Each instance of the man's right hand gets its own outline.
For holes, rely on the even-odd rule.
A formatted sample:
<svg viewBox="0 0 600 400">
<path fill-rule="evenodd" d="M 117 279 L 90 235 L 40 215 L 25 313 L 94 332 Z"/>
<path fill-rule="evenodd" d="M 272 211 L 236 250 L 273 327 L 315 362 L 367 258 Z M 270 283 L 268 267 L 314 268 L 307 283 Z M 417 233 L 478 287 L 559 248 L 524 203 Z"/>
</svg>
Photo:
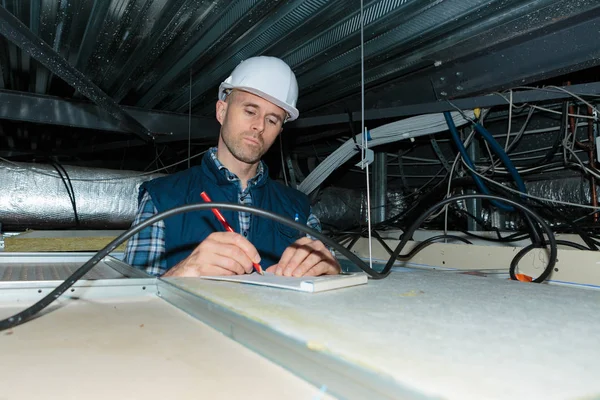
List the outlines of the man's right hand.
<svg viewBox="0 0 600 400">
<path fill-rule="evenodd" d="M 257 250 L 249 241 L 239 234 L 230 232 L 215 232 L 210 235 L 196 247 L 190 255 L 165 273 L 162 277 L 190 277 L 205 276 L 228 275 L 237 275 L 249 273 L 253 272 L 253 262 L 260 262 L 260 257 Z"/>
</svg>

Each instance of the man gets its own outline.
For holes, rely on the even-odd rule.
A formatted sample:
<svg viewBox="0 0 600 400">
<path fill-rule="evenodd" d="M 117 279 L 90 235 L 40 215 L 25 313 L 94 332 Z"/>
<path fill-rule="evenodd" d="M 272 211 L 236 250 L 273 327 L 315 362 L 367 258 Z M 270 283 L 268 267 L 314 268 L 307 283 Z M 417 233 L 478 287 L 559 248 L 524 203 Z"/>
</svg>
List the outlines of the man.
<svg viewBox="0 0 600 400">
<path fill-rule="evenodd" d="M 181 205 L 201 202 L 200 192 L 205 191 L 214 202 L 225 202 L 256 206 L 304 223 L 315 229 L 320 229 L 319 220 L 311 213 L 309 199 L 299 191 L 282 185 L 269 178 L 267 166 L 260 160 L 282 131 L 284 122 L 295 120 L 299 114 L 296 106 L 298 90 L 295 75 L 286 63 L 277 58 L 260 56 L 243 61 L 219 87 L 219 99 L 216 104 L 216 117 L 221 126 L 217 147 L 211 149 L 204 155 L 201 165 L 176 174 L 146 182 L 140 187 L 139 210 L 134 225 L 158 213 Z M 268 272 L 284 276 L 312 276 L 340 273 L 339 263 L 322 243 L 281 224 L 246 213 L 221 210 L 225 218 L 237 233 L 225 232 L 210 210 L 181 214 L 171 217 L 143 230 L 129 240 L 126 251 L 125 261 L 154 275 L 173 276 L 230 275 L 252 273 L 254 261 Z"/>
</svg>

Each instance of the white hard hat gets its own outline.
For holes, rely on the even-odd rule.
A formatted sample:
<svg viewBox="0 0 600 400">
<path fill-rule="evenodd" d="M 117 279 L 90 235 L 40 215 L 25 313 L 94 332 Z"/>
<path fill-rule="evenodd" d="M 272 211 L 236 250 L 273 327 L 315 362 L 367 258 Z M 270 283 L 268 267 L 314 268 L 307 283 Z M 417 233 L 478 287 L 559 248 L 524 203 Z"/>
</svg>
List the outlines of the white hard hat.
<svg viewBox="0 0 600 400">
<path fill-rule="evenodd" d="M 278 58 L 266 56 L 256 56 L 243 61 L 235 68 L 231 74 L 219 87 L 219 100 L 225 100 L 230 89 L 237 89 L 252 93 L 278 106 L 287 112 L 288 116 L 287 121 L 292 121 L 298 118 L 299 112 L 296 106 L 298 94 L 298 86 L 295 75 L 289 66 L 285 62 Z"/>
</svg>

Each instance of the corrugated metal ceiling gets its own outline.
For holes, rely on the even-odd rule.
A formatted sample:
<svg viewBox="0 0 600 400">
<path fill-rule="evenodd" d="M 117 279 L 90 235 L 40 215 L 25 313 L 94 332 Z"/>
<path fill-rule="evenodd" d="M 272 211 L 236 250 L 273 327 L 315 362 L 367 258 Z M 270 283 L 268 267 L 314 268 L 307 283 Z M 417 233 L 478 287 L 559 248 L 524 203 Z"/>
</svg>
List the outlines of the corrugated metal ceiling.
<svg viewBox="0 0 600 400">
<path fill-rule="evenodd" d="M 151 0 L 3 0 L 2 5 L 116 101 L 125 105 L 179 112 L 188 111 L 189 76 L 192 72 L 192 99 L 194 113 L 209 115 L 213 109 L 217 86 L 242 59 L 258 54 L 276 55 L 287 61 L 297 73 L 301 91 L 301 110 L 306 111 L 329 104 L 357 92 L 360 88 L 360 2 L 356 0 L 331 1 L 321 0 L 262 1 L 256 0 L 225 1 Z M 435 70 L 435 61 L 446 63 L 511 38 L 507 37 L 490 37 L 489 33 L 506 24 L 515 25 L 511 36 L 521 36 L 530 31 L 599 8 L 598 1 L 440 0 L 381 0 L 364 2 L 366 84 L 371 87 L 412 74 Z M 57 96 L 64 98 L 78 97 L 77 92 L 12 44 L 0 38 L 1 88 Z M 466 40 L 470 43 L 469 49 L 459 46 Z"/>
<path fill-rule="evenodd" d="M 213 116 L 218 85 L 241 60 L 261 53 L 284 58 L 296 72 L 300 87 L 300 118 L 360 110 L 361 69 L 360 0 L 212 0 L 1 0 L 0 4 L 43 42 L 141 122 L 138 128 L 159 131 L 168 124 L 175 135 L 161 138 L 154 144 L 187 140 L 190 125 L 198 147 L 213 139 L 217 129 Z M 365 106 L 367 110 L 428 103 L 450 98 L 471 96 L 565 75 L 575 83 L 598 81 L 598 76 L 577 81 L 571 74 L 600 64 L 600 47 L 594 44 L 600 30 L 600 0 L 364 0 Z M 40 154 L 85 155 L 85 159 L 111 157 L 105 150 L 119 150 L 132 145 L 121 133 L 136 131 L 135 124 L 114 128 L 114 120 L 95 111 L 74 82 L 65 82 L 55 74 L 10 41 L 0 36 L 0 119 L 22 121 L 14 124 L 0 120 L 0 152 L 3 156 Z M 187 114 L 191 95 L 194 119 L 189 126 L 187 119 L 156 113 L 143 113 L 148 109 Z M 184 150 L 173 148 L 174 159 Z M 149 156 L 155 158 L 156 149 L 148 149 Z"/>
</svg>

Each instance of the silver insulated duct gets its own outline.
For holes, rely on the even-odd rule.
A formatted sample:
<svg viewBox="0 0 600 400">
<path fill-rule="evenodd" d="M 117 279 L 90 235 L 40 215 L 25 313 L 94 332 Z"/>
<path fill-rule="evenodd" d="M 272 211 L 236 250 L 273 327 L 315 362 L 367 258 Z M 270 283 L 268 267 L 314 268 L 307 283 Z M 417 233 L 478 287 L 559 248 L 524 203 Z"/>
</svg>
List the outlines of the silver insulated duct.
<svg viewBox="0 0 600 400">
<path fill-rule="evenodd" d="M 131 225 L 137 210 L 138 189 L 142 182 L 164 175 L 160 174 L 143 174 L 133 171 L 122 171 L 66 166 L 62 167 L 64 171 L 58 166 L 36 164 L 0 162 L 0 221 L 4 230 L 47 229 L 83 228 L 88 229 L 126 229 Z M 75 204 L 79 221 L 77 226 L 73 204 Z"/>
</svg>

